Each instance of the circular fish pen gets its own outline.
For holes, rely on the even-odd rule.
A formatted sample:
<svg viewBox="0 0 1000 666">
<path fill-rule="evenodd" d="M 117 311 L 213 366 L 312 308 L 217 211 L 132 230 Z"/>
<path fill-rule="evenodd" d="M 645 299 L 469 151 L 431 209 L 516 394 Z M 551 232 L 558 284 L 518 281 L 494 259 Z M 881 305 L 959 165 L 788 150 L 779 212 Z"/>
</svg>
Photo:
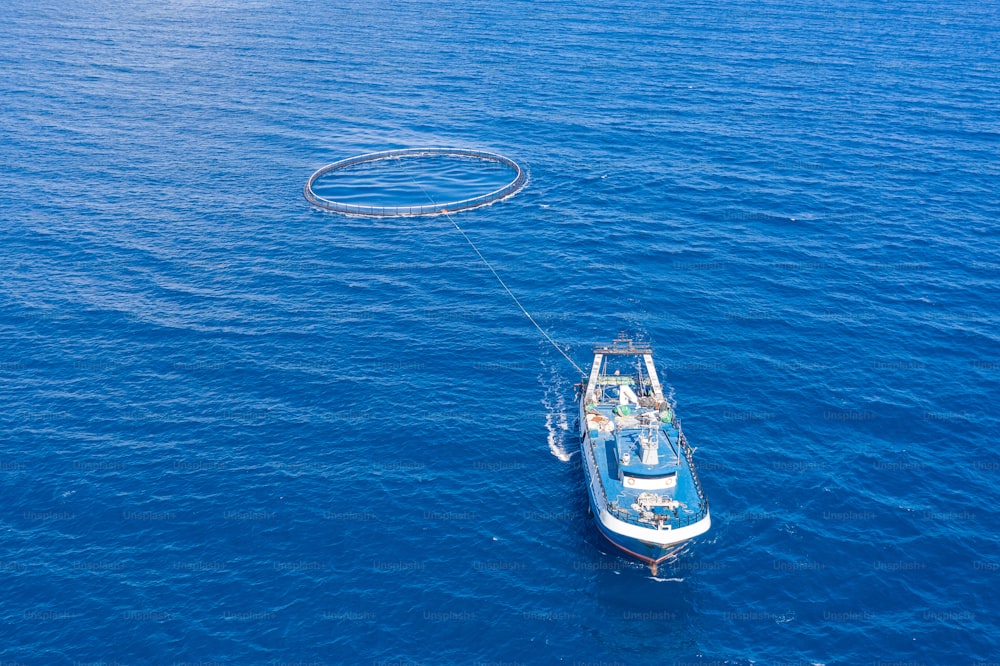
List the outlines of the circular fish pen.
<svg viewBox="0 0 1000 666">
<path fill-rule="evenodd" d="M 322 209 L 343 214 L 374 217 L 398 217 L 445 214 L 486 206 L 514 195 L 523 188 L 527 180 L 526 174 L 516 162 L 502 155 L 484 151 L 450 148 L 411 148 L 369 153 L 334 162 L 319 169 L 311 175 L 304 187 L 304 196 L 313 205 Z M 373 205 L 338 201 L 317 194 L 314 188 L 319 179 L 331 173 L 360 165 L 392 159 L 411 157 L 432 157 L 436 156 L 453 157 L 480 160 L 505 166 L 512 170 L 514 178 L 504 186 L 479 196 L 441 203 L 434 201 L 428 196 L 429 202 L 403 205 Z"/>
</svg>

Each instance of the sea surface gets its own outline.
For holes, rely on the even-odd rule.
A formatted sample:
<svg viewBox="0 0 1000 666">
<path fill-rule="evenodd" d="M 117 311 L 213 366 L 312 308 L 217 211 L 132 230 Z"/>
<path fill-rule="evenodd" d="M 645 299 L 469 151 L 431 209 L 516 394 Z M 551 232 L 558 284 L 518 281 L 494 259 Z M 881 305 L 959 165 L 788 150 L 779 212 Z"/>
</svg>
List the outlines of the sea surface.
<svg viewBox="0 0 1000 666">
<path fill-rule="evenodd" d="M 978 0 L 496 2 L 219 0 L 41 2 L 6 0 L 0 16 L 0 665 L 17 664 L 432 664 L 625 666 L 629 665 L 1000 664 L 1000 407 L 1000 5 Z M 624 332 L 650 342 L 693 446 L 714 527 L 657 575 L 616 552 L 590 524 L 575 429 L 574 368 L 525 317 L 454 224 L 462 229 L 538 323 L 576 365 L 588 365 L 592 347 Z M 531 174 L 526 189 L 501 203 L 448 217 L 369 219 L 316 211 L 302 197 L 304 181 L 323 164 L 374 151 L 429 145 L 495 151 L 515 160 Z M 410 181 L 427 176 L 431 197 L 479 195 L 505 178 L 474 162 L 437 163 L 429 174 L 401 162 L 358 169 L 345 198 L 421 196 Z"/>
</svg>

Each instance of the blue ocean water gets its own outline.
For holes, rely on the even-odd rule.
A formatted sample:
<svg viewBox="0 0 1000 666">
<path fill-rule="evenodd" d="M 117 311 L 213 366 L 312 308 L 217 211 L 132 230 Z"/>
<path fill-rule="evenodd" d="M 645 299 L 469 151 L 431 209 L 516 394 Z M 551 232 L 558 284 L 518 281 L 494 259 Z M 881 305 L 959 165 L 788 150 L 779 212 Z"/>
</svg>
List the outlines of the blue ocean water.
<svg viewBox="0 0 1000 666">
<path fill-rule="evenodd" d="M 112 2 L 44 3 L 11 0 L 0 7 L 0 248 L 0 489 L 0 663 L 7 664 L 977 664 L 1000 663 L 997 420 L 994 402 L 1000 388 L 1000 233 L 1000 11 L 994 3 L 921 1 L 589 2 Z M 458 146 L 504 153 L 530 170 L 530 185 L 513 199 L 455 217 L 538 321 L 580 365 L 622 329 L 652 341 L 677 404 L 713 509 L 714 528 L 657 577 L 615 552 L 589 523 L 573 424 L 574 369 L 533 329 L 446 217 L 370 220 L 319 212 L 303 201 L 302 184 L 321 165 L 355 154 L 412 146 Z"/>
</svg>

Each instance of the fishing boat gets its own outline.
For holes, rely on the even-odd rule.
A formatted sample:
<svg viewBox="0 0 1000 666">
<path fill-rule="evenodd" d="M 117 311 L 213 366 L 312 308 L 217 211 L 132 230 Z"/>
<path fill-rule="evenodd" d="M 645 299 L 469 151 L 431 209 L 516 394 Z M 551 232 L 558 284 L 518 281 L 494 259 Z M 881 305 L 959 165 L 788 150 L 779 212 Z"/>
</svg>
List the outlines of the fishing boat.
<svg viewBox="0 0 1000 666">
<path fill-rule="evenodd" d="M 664 396 L 649 346 L 636 343 L 622 334 L 609 345 L 594 348 L 594 359 L 586 383 L 579 386 L 581 448 L 591 510 L 598 530 L 616 547 L 648 564 L 654 576 L 660 563 L 674 555 L 691 539 L 705 533 L 711 526 L 709 507 L 693 462 L 693 452 L 670 405 Z"/>
</svg>

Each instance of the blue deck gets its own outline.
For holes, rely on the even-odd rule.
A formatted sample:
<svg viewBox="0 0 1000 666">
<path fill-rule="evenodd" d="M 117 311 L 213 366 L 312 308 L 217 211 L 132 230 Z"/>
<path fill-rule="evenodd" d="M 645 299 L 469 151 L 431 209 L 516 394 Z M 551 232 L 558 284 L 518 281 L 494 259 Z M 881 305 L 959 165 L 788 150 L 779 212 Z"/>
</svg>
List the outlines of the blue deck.
<svg viewBox="0 0 1000 666">
<path fill-rule="evenodd" d="M 630 523 L 645 524 L 639 520 L 639 512 L 631 507 L 641 492 L 654 492 L 662 497 L 676 500 L 682 504 L 668 524 L 675 528 L 686 526 L 703 517 L 707 504 L 699 492 L 699 485 L 677 424 L 673 422 L 669 424 L 661 423 L 657 427 L 659 464 L 655 466 L 642 465 L 637 442 L 641 429 L 637 422 L 634 427 L 615 427 L 613 433 L 590 428 L 590 440 L 594 456 L 609 505 L 620 510 L 613 512 L 615 516 Z M 628 487 L 619 479 L 619 470 L 635 477 L 654 477 L 672 472 L 676 472 L 676 486 L 650 491 Z M 614 422 L 613 404 L 602 403 L 592 406 L 591 410 Z M 620 463 L 621 450 L 629 450 L 633 458 L 627 466 Z M 659 510 L 657 514 L 671 517 L 674 512 L 667 510 Z"/>
</svg>

